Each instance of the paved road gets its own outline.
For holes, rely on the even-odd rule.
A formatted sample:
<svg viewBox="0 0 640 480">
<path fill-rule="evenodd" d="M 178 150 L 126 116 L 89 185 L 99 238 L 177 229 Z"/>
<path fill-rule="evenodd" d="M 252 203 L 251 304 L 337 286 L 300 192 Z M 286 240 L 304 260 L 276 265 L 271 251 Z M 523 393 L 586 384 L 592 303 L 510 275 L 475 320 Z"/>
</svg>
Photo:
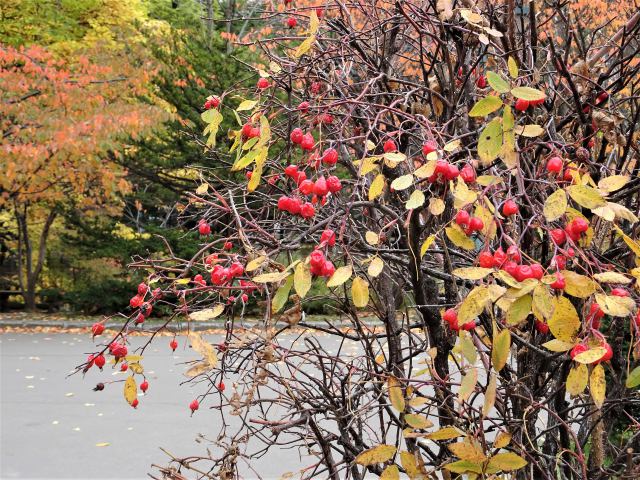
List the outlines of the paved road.
<svg viewBox="0 0 640 480">
<path fill-rule="evenodd" d="M 91 369 L 84 380 L 81 375 L 65 378 L 84 352 L 91 351 L 91 340 L 88 336 L 64 334 L 19 334 L 9 333 L 0 335 L 0 477 L 4 479 L 21 478 L 144 479 L 152 463 L 165 465 L 168 457 L 157 447 L 162 446 L 178 457 L 205 451 L 207 444 L 194 442 L 200 433 L 213 438 L 218 431 L 216 413 L 202 409 L 191 418 L 188 405 L 203 387 L 178 384 L 184 379 L 182 361 L 195 358 L 191 352 L 179 349 L 173 356 L 169 350 L 167 337 L 160 338 L 146 354 L 144 362 L 150 388 L 146 396 L 140 398 L 140 407 L 135 410 L 126 405 L 122 396 L 122 382 L 97 394 L 90 389 L 99 381 L 124 378 L 123 374 L 106 370 L 101 374 L 95 369 Z M 287 472 L 295 471 L 311 463 L 310 459 L 300 459 L 297 451 L 272 451 L 268 457 L 257 461 L 254 466 L 262 478 L 279 478 Z M 243 467 L 245 478 L 257 478 Z M 145 337 L 137 337 L 134 341 L 144 342 Z M 104 442 L 109 446 L 96 446 Z"/>
</svg>

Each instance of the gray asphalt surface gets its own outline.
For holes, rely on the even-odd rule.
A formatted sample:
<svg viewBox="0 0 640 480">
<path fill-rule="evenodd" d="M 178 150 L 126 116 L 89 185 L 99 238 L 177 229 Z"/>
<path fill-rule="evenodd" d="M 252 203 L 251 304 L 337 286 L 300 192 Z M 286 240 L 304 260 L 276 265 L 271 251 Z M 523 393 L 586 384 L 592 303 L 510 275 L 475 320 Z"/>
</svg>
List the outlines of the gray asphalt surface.
<svg viewBox="0 0 640 480">
<path fill-rule="evenodd" d="M 103 392 L 93 392 L 92 388 L 97 382 L 124 379 L 126 374 L 112 371 L 106 367 L 103 374 L 93 367 L 83 380 L 82 375 L 66 376 L 85 357 L 84 352 L 93 351 L 90 336 L 63 334 L 28 334 L 4 333 L 0 338 L 0 478 L 5 479 L 65 478 L 84 479 L 138 479 L 153 471 L 151 464 L 167 465 L 169 459 L 158 447 L 163 447 L 177 457 L 205 453 L 209 443 L 195 440 L 202 434 L 214 439 L 220 428 L 217 412 L 207 410 L 205 402 L 192 418 L 188 405 L 205 388 L 201 385 L 178 385 L 185 379 L 180 362 L 196 358 L 192 352 L 184 349 L 185 340 L 180 338 L 180 347 L 173 355 L 168 346 L 169 338 L 161 337 L 148 349 L 143 362 L 150 386 L 146 396 L 140 398 L 140 406 L 136 411 L 126 404 L 122 395 L 122 383 L 108 385 Z M 267 457 L 257 460 L 253 465 L 260 478 L 275 479 L 313 463 L 313 458 L 301 459 L 295 450 L 272 450 Z M 241 464 L 240 469 L 246 479 L 259 477 Z M 133 343 L 146 341 L 147 337 L 135 337 Z M 221 340 L 214 337 L 207 337 L 214 344 Z"/>
</svg>

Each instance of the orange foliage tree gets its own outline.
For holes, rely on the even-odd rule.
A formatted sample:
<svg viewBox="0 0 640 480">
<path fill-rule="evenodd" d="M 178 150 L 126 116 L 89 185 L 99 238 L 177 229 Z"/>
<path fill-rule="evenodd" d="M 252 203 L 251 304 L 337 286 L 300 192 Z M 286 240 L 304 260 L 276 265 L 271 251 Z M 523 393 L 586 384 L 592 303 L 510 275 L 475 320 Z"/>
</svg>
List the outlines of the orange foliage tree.
<svg viewBox="0 0 640 480">
<path fill-rule="evenodd" d="M 0 209 L 12 215 L 16 222 L 18 243 L 19 283 L 27 308 L 34 309 L 36 301 L 36 286 L 44 265 L 46 246 L 52 224 L 65 209 L 78 209 L 86 213 L 98 210 L 111 211 L 118 207 L 121 195 L 129 190 L 124 171 L 110 155 L 122 155 L 124 139 L 147 132 L 158 119 L 157 109 L 139 102 L 136 98 L 145 93 L 148 78 L 143 69 L 120 64 L 117 68 L 100 62 L 100 56 L 91 60 L 86 55 L 69 60 L 57 58 L 41 47 L 16 48 L 0 45 L 0 130 L 2 137 L 0 161 L 3 173 L 0 179 Z"/>
</svg>

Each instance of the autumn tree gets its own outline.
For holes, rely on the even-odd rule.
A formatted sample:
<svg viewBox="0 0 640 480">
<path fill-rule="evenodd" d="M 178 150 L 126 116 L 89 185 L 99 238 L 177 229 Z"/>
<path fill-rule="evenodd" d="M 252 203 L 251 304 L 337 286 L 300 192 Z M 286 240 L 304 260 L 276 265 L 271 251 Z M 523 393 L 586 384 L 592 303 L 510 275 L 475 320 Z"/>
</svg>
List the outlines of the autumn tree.
<svg viewBox="0 0 640 480">
<path fill-rule="evenodd" d="M 138 286 L 120 331 L 104 339 L 102 322 L 95 325 L 96 349 L 78 371 L 104 366 L 106 354 L 136 366 L 124 384 L 124 397 L 133 407 L 145 408 L 136 391 L 149 387 L 142 366 L 149 342 L 134 352 L 127 350 L 129 334 L 142 326 L 156 304 L 171 304 L 176 312 L 165 323 L 225 317 L 226 340 L 214 347 L 193 331 L 188 338 L 197 355 L 185 372 L 199 392 L 189 407 L 193 414 L 205 406 L 220 414 L 220 432 L 208 455 L 171 459 L 172 466 L 205 478 L 236 478 L 240 461 L 249 462 L 278 448 L 298 448 L 309 462 L 300 478 L 430 477 L 578 479 L 636 478 L 640 471 L 640 437 L 637 433 L 640 339 L 638 209 L 638 156 L 640 12 L 629 12 L 612 33 L 596 24 L 577 41 L 572 25 L 571 4 L 547 4 L 511 2 L 435 2 L 332 2 L 322 7 L 299 5 L 264 12 L 262 35 L 251 39 L 265 60 L 254 67 L 256 87 L 216 92 L 205 102 L 203 147 L 210 163 L 182 216 L 202 237 L 201 249 L 191 259 L 172 255 L 137 258 L 132 266 L 147 272 L 149 281 Z M 317 286 L 332 316 L 321 322 L 310 321 L 304 312 Z M 265 302 L 259 328 L 241 329 L 250 296 Z M 221 121 L 229 116 L 238 122 L 229 132 L 220 132 Z M 340 352 L 331 352 L 320 335 L 336 340 Z M 287 335 L 302 327 L 305 335 L 292 343 Z M 224 421 L 226 414 L 239 417 L 238 429 Z M 346 345 L 357 345 L 356 354 L 344 355 Z M 161 470 L 169 479 L 177 473 L 169 468 Z"/>
</svg>

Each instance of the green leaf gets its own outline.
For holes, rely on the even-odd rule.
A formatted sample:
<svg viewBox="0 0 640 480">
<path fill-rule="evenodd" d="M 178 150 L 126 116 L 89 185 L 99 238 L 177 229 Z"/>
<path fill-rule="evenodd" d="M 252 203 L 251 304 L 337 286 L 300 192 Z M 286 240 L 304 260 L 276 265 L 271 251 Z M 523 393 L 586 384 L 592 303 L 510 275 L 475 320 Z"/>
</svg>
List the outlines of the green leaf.
<svg viewBox="0 0 640 480">
<path fill-rule="evenodd" d="M 478 155 L 484 164 L 491 162 L 497 158 L 502 148 L 503 141 L 502 134 L 502 125 L 499 118 L 494 118 L 483 130 L 478 141 Z"/>
<path fill-rule="evenodd" d="M 258 102 L 255 100 L 243 100 L 237 108 L 236 111 L 240 112 L 241 111 L 246 111 L 251 110 L 256 106 Z"/>
<path fill-rule="evenodd" d="M 469 112 L 469 116 L 474 117 L 481 117 L 486 116 L 494 112 L 500 108 L 503 104 L 502 100 L 496 96 L 490 95 L 478 101 Z"/>
<path fill-rule="evenodd" d="M 288 300 L 290 291 L 293 285 L 294 279 L 294 275 L 290 275 L 287 280 L 276 292 L 272 300 L 271 307 L 272 313 L 276 313 L 282 309 Z"/>
<path fill-rule="evenodd" d="M 629 374 L 626 380 L 625 385 L 627 388 L 634 388 L 640 385 L 640 366 L 639 366 L 635 368 L 629 373 Z"/>
<path fill-rule="evenodd" d="M 529 87 L 516 87 L 511 89 L 511 93 L 514 97 L 530 101 L 541 100 L 546 98 L 545 93 L 539 90 Z"/>
<path fill-rule="evenodd" d="M 509 93 L 510 89 L 509 83 L 503 79 L 500 75 L 494 72 L 488 71 L 486 77 L 487 75 L 487 80 L 489 84 L 493 90 L 499 93 Z"/>
</svg>

